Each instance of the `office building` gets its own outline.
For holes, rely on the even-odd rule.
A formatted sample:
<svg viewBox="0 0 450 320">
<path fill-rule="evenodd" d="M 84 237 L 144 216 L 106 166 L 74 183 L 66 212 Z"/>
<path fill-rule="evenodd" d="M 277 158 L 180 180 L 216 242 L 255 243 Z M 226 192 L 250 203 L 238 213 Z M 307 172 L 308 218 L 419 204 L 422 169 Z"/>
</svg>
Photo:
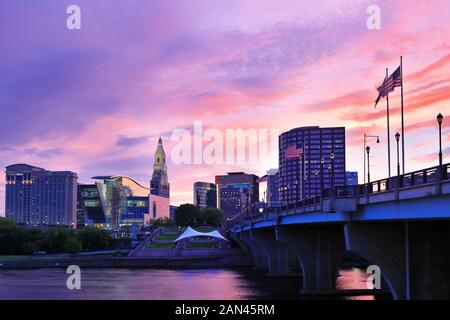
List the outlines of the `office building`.
<svg viewBox="0 0 450 320">
<path fill-rule="evenodd" d="M 296 128 L 284 133 L 279 136 L 279 198 L 281 204 L 286 204 L 298 201 L 305 198 L 309 198 L 320 194 L 321 187 L 326 188 L 332 185 L 345 185 L 345 127 L 335 127 L 321 128 L 317 126 Z M 302 156 L 287 157 L 286 149 L 290 150 L 294 149 L 303 151 Z M 323 158 L 323 164 L 320 163 Z"/>
<path fill-rule="evenodd" d="M 77 224 L 77 174 L 70 171 L 50 171 L 37 167 L 26 164 L 15 164 L 6 167 L 6 185 L 5 208 L 6 218 L 16 221 L 18 224 L 28 226 L 54 226 L 59 225 L 73 227 L 75 228 Z"/>
<path fill-rule="evenodd" d="M 143 186 L 131 178 L 124 176 L 96 176 L 91 179 L 98 180 L 95 184 L 79 185 L 78 187 L 81 197 L 81 201 L 79 201 L 79 211 L 85 211 L 86 221 L 86 225 L 95 225 L 99 227 L 110 228 L 115 228 L 121 225 L 135 223 L 144 224 L 144 214 L 148 214 L 149 211 L 148 206 L 149 188 Z"/>
<path fill-rule="evenodd" d="M 347 170 L 345 177 L 345 185 L 358 185 L 358 172 L 348 171 Z"/>
<path fill-rule="evenodd" d="M 215 176 L 215 181 L 217 188 L 217 207 L 225 212 L 229 220 L 237 217 L 241 217 L 249 215 L 253 209 L 253 205 L 259 201 L 259 193 L 258 176 L 251 174 L 247 174 L 243 172 L 230 172 L 226 175 Z"/>
<path fill-rule="evenodd" d="M 278 169 L 270 169 L 265 176 L 258 179 L 259 185 L 260 201 L 264 202 L 267 205 L 264 207 L 277 207 L 279 204 L 279 182 Z"/>
<path fill-rule="evenodd" d="M 204 182 L 195 182 L 193 186 L 193 194 L 194 192 L 193 199 L 194 205 L 200 208 L 217 208 L 217 194 L 216 185 L 212 183 Z"/>
</svg>

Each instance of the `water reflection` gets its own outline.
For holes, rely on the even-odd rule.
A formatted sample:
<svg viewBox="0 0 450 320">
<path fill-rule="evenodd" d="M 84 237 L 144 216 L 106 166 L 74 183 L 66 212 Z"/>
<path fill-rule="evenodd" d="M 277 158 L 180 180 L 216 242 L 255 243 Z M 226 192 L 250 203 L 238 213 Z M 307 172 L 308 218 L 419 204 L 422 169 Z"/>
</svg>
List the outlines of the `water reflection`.
<svg viewBox="0 0 450 320">
<path fill-rule="evenodd" d="M 67 290 L 66 285 L 67 275 L 64 269 L 33 269 L 31 270 L 0 270 L 0 299 L 104 299 L 108 300 L 123 299 L 179 300 L 190 299 L 197 300 L 201 299 L 236 300 L 251 299 L 312 299 L 312 297 L 299 296 L 299 292 L 301 288 L 301 277 L 297 276 L 289 277 L 268 277 L 263 273 L 238 270 L 223 270 L 219 269 L 199 270 L 167 270 L 145 269 L 82 269 L 81 290 Z M 341 289 L 365 289 L 367 276 L 363 270 L 353 268 L 341 270 L 337 282 L 337 287 Z M 373 296 L 351 298 L 374 298 Z M 341 299 L 344 297 L 337 296 L 332 298 Z"/>
</svg>

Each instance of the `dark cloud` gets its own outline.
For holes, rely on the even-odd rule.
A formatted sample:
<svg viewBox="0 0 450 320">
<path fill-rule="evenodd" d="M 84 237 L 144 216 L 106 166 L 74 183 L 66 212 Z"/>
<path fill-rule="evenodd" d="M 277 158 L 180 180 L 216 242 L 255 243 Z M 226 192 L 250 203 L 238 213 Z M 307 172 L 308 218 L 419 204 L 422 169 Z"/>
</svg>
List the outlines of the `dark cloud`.
<svg viewBox="0 0 450 320">
<path fill-rule="evenodd" d="M 119 135 L 116 142 L 116 145 L 119 146 L 127 147 L 139 145 L 148 143 L 150 136 L 126 137 L 128 136 L 120 135 Z"/>
</svg>

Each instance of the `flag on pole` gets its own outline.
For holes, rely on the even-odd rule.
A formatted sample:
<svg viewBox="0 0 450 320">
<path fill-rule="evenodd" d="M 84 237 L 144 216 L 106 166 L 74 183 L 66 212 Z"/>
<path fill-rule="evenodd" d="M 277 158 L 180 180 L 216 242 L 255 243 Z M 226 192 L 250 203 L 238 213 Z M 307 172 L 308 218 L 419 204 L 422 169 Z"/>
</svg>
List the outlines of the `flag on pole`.
<svg viewBox="0 0 450 320">
<path fill-rule="evenodd" d="M 303 147 L 297 148 L 297 146 L 295 145 L 290 145 L 292 146 L 288 146 L 285 151 L 285 159 L 298 158 L 299 158 L 303 156 Z"/>
<path fill-rule="evenodd" d="M 385 97 L 389 94 L 387 93 L 394 91 L 395 87 L 398 87 L 402 85 L 402 78 L 400 65 L 389 77 L 385 78 L 383 82 L 377 89 L 379 93 L 377 98 L 376 99 L 374 109 L 381 98 L 381 97 Z"/>
</svg>

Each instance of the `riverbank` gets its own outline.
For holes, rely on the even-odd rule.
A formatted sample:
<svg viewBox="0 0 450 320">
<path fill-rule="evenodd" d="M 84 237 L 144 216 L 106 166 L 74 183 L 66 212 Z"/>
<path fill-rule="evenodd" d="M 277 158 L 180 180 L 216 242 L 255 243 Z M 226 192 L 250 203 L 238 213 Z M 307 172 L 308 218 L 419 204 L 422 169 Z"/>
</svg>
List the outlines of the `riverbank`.
<svg viewBox="0 0 450 320">
<path fill-rule="evenodd" d="M 228 251 L 223 254 L 211 254 L 207 255 L 197 251 L 189 255 L 178 256 L 142 257 L 116 257 L 111 254 L 77 255 L 76 256 L 64 255 L 34 256 L 15 256 L 1 257 L 0 262 L 0 269 L 21 269 L 44 268 L 65 268 L 70 265 L 77 265 L 83 268 L 164 268 L 183 269 L 218 268 L 237 268 L 250 267 L 252 263 L 251 259 L 239 250 Z"/>
</svg>

